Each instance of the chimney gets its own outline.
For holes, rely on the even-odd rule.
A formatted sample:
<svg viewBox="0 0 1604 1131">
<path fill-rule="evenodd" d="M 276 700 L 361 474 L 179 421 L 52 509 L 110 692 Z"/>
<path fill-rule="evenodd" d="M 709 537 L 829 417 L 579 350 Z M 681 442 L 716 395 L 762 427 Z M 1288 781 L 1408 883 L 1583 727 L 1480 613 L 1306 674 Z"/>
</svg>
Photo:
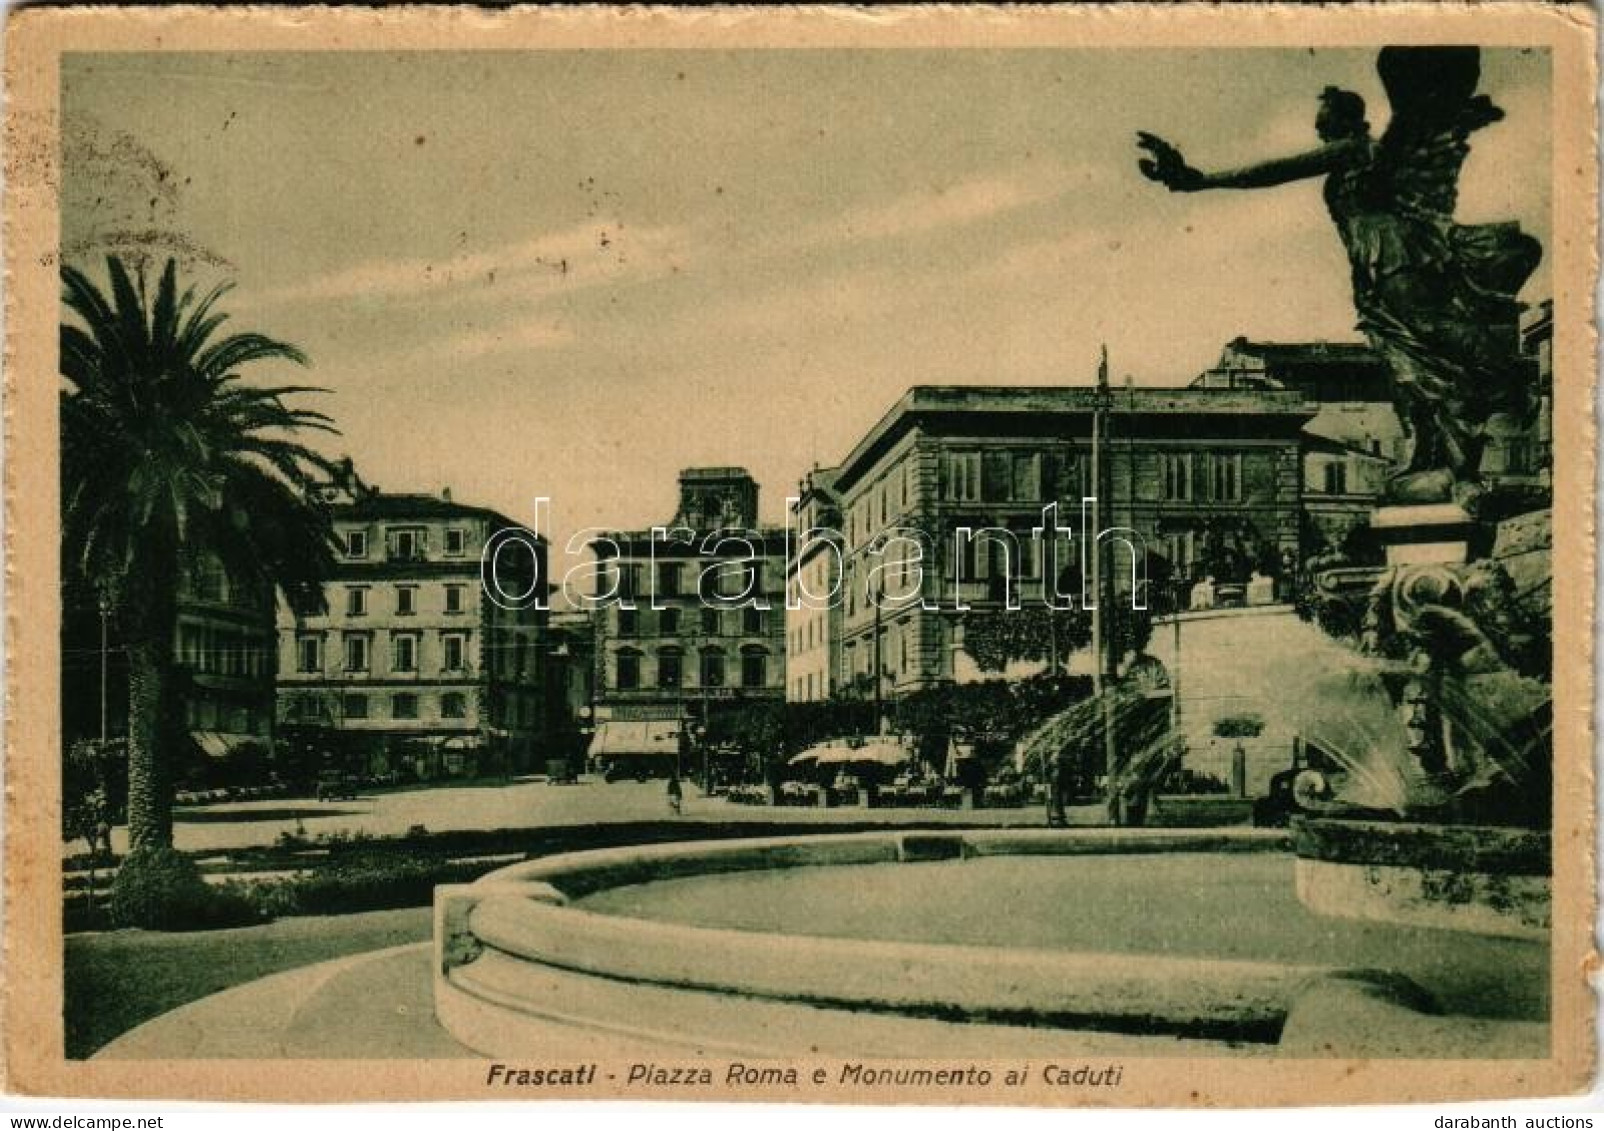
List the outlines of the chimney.
<svg viewBox="0 0 1604 1131">
<path fill-rule="evenodd" d="M 448 503 L 452 502 L 452 492 L 450 487 L 447 486 L 442 489 L 441 494 L 442 500 Z"/>
</svg>

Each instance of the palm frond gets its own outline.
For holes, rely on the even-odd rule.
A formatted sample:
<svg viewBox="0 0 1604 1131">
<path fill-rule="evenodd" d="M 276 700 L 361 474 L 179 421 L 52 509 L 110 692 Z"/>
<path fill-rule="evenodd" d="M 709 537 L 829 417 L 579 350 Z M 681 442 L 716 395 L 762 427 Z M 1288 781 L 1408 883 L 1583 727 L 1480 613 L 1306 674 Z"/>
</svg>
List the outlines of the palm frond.
<svg viewBox="0 0 1604 1131">
<path fill-rule="evenodd" d="M 237 367 L 252 361 L 275 359 L 286 360 L 302 365 L 309 364 L 306 355 L 295 346 L 255 333 L 243 333 L 226 338 L 205 349 L 194 359 L 193 366 L 195 372 L 204 379 L 216 383 L 231 375 Z"/>
<path fill-rule="evenodd" d="M 334 432 L 333 421 L 324 413 L 292 404 L 296 397 L 324 390 L 305 385 L 259 386 L 240 384 L 237 371 L 255 361 L 277 360 L 306 365 L 305 353 L 290 344 L 255 332 L 213 338 L 228 316 L 216 307 L 230 289 L 227 283 L 200 294 L 193 287 L 180 290 L 176 265 L 169 260 L 149 293 L 143 277 L 114 256 L 107 260 L 108 291 L 74 268 L 62 267 L 63 305 L 72 318 L 61 326 L 59 367 L 65 383 L 60 403 L 63 563 L 81 578 L 128 595 L 131 580 L 147 598 L 155 586 L 175 584 L 165 564 L 208 553 L 230 560 L 245 575 L 294 588 L 303 605 L 332 564 L 332 533 L 313 489 L 336 469 L 331 461 L 293 440 L 297 432 Z"/>
</svg>

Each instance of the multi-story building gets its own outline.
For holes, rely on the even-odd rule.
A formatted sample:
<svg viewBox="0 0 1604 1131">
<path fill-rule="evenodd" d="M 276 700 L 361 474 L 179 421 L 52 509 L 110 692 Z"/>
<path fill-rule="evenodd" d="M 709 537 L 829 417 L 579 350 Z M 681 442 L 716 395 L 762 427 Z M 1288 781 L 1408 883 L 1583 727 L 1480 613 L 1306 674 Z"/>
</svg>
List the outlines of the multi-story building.
<svg viewBox="0 0 1604 1131">
<path fill-rule="evenodd" d="M 1536 493 L 1551 491 L 1552 470 L 1553 332 L 1552 300 L 1543 300 L 1526 311 L 1521 320 L 1522 351 L 1529 363 L 1528 378 L 1534 385 L 1535 412 L 1530 420 L 1496 419 L 1490 423 L 1491 436 L 1482 460 L 1482 474 L 1494 486 L 1520 488 Z"/>
<path fill-rule="evenodd" d="M 943 387 L 911 388 L 837 466 L 830 489 L 840 505 L 844 562 L 836 682 L 842 689 L 876 688 L 887 695 L 983 675 L 962 648 L 965 615 L 1040 600 L 1047 580 L 1079 597 L 1082 500 L 1092 495 L 1093 417 L 1099 391 L 1085 387 Z M 1099 503 L 1096 529 L 1114 531 L 1113 579 L 1127 595 L 1133 579 L 1170 586 L 1206 573 L 1279 574 L 1296 559 L 1299 535 L 1301 429 L 1316 412 L 1298 391 L 1129 387 L 1104 394 L 1109 431 L 1100 451 L 1109 497 Z M 1070 539 L 1033 536 L 1054 503 L 1057 524 L 1075 531 Z M 919 542 L 920 568 L 897 563 L 915 555 L 910 544 Z M 1008 535 L 962 536 L 962 531 L 1002 530 Z"/>
<path fill-rule="evenodd" d="M 1408 440 L 1393 403 L 1387 364 L 1364 343 L 1259 343 L 1239 337 L 1226 344 L 1216 365 L 1192 382 L 1193 389 L 1295 390 L 1318 410 L 1306 426 L 1303 461 L 1305 530 L 1305 556 L 1322 548 L 1339 548 L 1354 529 L 1366 527 L 1384 492 L 1388 478 L 1408 456 Z"/>
<path fill-rule="evenodd" d="M 208 555 L 184 568 L 178 580 L 177 624 L 174 637 L 175 690 L 191 746 L 173 767 L 178 784 L 267 775 L 273 747 L 276 638 L 272 587 L 229 577 L 215 556 Z M 102 724 L 109 738 L 126 734 L 128 675 L 124 644 L 114 611 L 102 616 L 96 602 L 79 584 L 64 588 L 62 694 L 64 743 L 100 737 Z M 248 753 L 255 765 L 250 769 L 229 763 Z"/>
<path fill-rule="evenodd" d="M 581 769 L 595 727 L 596 667 L 595 615 L 593 610 L 567 608 L 550 612 L 548 631 L 547 677 L 553 729 L 571 770 Z"/>
<path fill-rule="evenodd" d="M 652 529 L 603 533 L 590 544 L 607 587 L 596 611 L 597 640 L 596 733 L 590 752 L 597 759 L 675 753 L 683 749 L 693 729 L 730 704 L 783 698 L 785 685 L 784 591 L 785 529 L 758 526 L 758 485 L 743 468 L 690 468 L 679 474 L 680 504 L 672 521 Z"/>
<path fill-rule="evenodd" d="M 837 690 L 840 638 L 839 630 L 841 571 L 842 512 L 833 488 L 835 469 L 814 468 L 804 479 L 790 507 L 790 522 L 795 539 L 787 565 L 786 642 L 786 699 L 791 702 L 808 702 L 829 699 Z"/>
<path fill-rule="evenodd" d="M 543 688 L 545 602 L 491 600 L 481 580 L 481 555 L 488 540 L 518 524 L 495 511 L 454 502 L 447 491 L 440 496 L 380 493 L 350 474 L 329 493 L 338 550 L 334 575 L 325 585 L 327 608 L 321 615 L 299 616 L 280 603 L 278 701 L 281 724 L 337 735 L 342 753 L 365 771 L 426 778 L 495 769 L 514 771 L 532 767 L 549 721 Z M 497 559 L 502 593 L 521 596 L 546 577 L 545 542 L 527 533 L 508 543 Z"/>
<path fill-rule="evenodd" d="M 223 757 L 245 746 L 258 746 L 264 756 L 270 754 L 273 738 L 276 637 L 273 620 L 274 598 L 272 587 L 231 578 L 215 558 L 209 557 L 186 572 L 181 585 L 175 659 L 188 678 L 184 681 L 185 721 L 197 746 L 209 757 Z"/>
</svg>

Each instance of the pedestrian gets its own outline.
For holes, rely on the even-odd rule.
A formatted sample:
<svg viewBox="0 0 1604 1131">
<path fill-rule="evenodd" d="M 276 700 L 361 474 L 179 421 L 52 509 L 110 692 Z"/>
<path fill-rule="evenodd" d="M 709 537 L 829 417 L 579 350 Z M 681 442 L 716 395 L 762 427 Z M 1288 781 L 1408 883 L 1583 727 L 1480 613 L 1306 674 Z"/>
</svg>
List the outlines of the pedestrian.
<svg viewBox="0 0 1604 1131">
<path fill-rule="evenodd" d="M 671 773 L 667 785 L 667 797 L 670 810 L 676 816 L 681 815 L 683 794 L 682 787 L 677 773 Z"/>
</svg>

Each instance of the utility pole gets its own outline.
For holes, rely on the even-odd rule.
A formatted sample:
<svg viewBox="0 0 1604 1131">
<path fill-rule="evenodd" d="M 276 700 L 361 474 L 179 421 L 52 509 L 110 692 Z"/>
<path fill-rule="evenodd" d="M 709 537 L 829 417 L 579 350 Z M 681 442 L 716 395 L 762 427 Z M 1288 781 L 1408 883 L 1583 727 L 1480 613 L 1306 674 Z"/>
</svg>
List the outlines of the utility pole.
<svg viewBox="0 0 1604 1131">
<path fill-rule="evenodd" d="M 1104 453 L 1108 438 L 1112 400 L 1108 379 L 1108 352 L 1105 344 L 1101 350 L 1093 408 L 1092 474 L 1094 489 L 1093 522 L 1089 536 L 1092 540 L 1092 578 L 1095 601 L 1093 613 L 1094 694 L 1098 700 L 1103 743 L 1106 802 L 1111 823 L 1123 824 L 1117 781 L 1118 763 L 1111 697 L 1112 681 L 1117 672 L 1118 645 L 1109 586 L 1102 567 L 1103 545 L 1101 538 L 1105 502 L 1112 508 L 1108 495 L 1112 480 Z"/>
<path fill-rule="evenodd" d="M 99 714 L 100 746 L 103 755 L 108 742 L 108 635 L 109 601 L 103 593 L 99 600 L 100 632 L 99 666 L 100 692 Z"/>
<path fill-rule="evenodd" d="M 1183 590 L 1181 581 L 1177 581 L 1175 587 L 1176 594 L 1171 616 L 1173 628 L 1174 659 L 1172 672 L 1170 674 L 1171 696 L 1171 724 L 1173 740 L 1176 744 L 1177 756 L 1177 767 L 1185 746 L 1182 734 L 1181 671 L 1181 636 L 1180 603 Z"/>
<path fill-rule="evenodd" d="M 710 751 L 710 698 L 708 689 L 705 685 L 701 687 L 702 710 L 700 742 L 702 757 L 702 785 L 704 797 L 712 794 L 712 773 Z"/>
<path fill-rule="evenodd" d="M 882 611 L 884 588 L 883 577 L 877 589 L 874 612 L 873 631 L 875 726 L 876 736 L 884 735 L 883 669 L 882 648 Z"/>
</svg>

